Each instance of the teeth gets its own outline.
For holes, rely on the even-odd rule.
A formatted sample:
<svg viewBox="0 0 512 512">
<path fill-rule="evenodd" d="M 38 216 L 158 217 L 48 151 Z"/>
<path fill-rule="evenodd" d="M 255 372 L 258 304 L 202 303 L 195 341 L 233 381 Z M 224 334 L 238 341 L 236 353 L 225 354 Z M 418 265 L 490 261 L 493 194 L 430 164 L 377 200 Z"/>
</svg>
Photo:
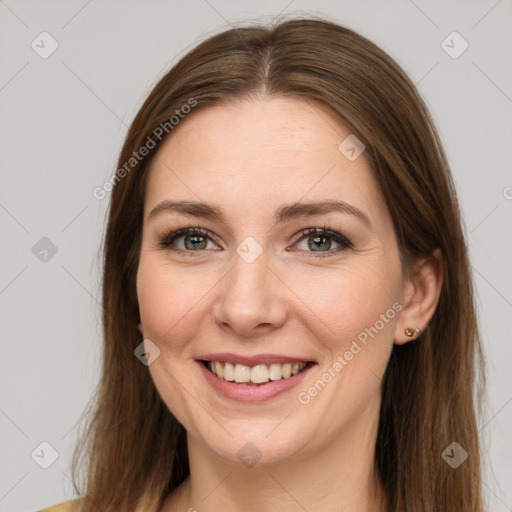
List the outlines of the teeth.
<svg viewBox="0 0 512 512">
<path fill-rule="evenodd" d="M 216 375 L 220 376 L 218 377 L 223 377 L 223 368 L 220 362 L 219 363 L 218 361 L 214 363 L 215 370 Z"/>
<path fill-rule="evenodd" d="M 251 382 L 256 383 L 263 383 L 268 382 L 269 378 L 269 370 L 265 364 L 261 364 L 255 366 L 251 368 L 250 373 L 250 378 Z"/>
<path fill-rule="evenodd" d="M 272 363 L 269 367 L 268 375 L 270 380 L 279 380 L 283 377 L 282 370 L 282 365 L 274 363 Z"/>
<path fill-rule="evenodd" d="M 235 382 L 241 383 L 248 382 L 252 379 L 251 378 L 250 367 L 245 365 L 237 364 L 236 365 L 234 370 Z"/>
<path fill-rule="evenodd" d="M 234 367 L 231 363 L 225 363 L 223 369 L 223 378 L 227 381 L 233 381 L 235 380 L 235 376 Z"/>
<path fill-rule="evenodd" d="M 234 365 L 228 362 L 212 361 L 208 361 L 208 367 L 212 373 L 225 380 L 230 382 L 259 384 L 266 383 L 270 380 L 274 381 L 289 377 L 297 374 L 304 369 L 307 363 L 303 362 L 281 364 L 273 363 L 268 366 L 264 364 L 260 364 L 252 367 L 241 364 Z"/>
</svg>

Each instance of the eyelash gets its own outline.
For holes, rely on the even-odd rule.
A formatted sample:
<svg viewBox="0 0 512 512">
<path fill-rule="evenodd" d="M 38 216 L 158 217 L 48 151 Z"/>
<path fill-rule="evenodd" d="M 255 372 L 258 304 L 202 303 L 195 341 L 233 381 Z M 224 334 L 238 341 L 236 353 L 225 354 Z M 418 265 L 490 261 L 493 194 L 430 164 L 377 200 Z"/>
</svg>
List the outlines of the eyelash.
<svg viewBox="0 0 512 512">
<path fill-rule="evenodd" d="M 354 247 L 353 243 L 343 235 L 335 231 L 324 225 L 324 228 L 308 228 L 301 230 L 299 234 L 295 237 L 294 243 L 297 243 L 308 237 L 315 235 L 331 239 L 340 245 L 340 247 L 326 251 L 322 254 L 323 251 L 305 251 L 318 256 L 314 257 L 328 257 L 343 250 L 349 249 Z M 158 248 L 163 249 L 169 249 L 179 253 L 184 253 L 188 256 L 194 256 L 194 253 L 203 251 L 184 250 L 176 248 L 172 248 L 172 243 L 177 239 L 183 236 L 190 235 L 201 235 L 206 237 L 215 242 L 215 238 L 206 230 L 200 227 L 183 227 L 179 226 L 177 229 L 166 234 L 162 237 L 158 243 Z"/>
</svg>

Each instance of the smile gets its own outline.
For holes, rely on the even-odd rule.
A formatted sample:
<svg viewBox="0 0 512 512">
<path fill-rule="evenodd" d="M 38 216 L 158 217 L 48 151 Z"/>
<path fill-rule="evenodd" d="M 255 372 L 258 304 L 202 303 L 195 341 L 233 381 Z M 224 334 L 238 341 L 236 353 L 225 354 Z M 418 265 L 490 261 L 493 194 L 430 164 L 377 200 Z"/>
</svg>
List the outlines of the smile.
<svg viewBox="0 0 512 512">
<path fill-rule="evenodd" d="M 225 398 L 240 402 L 260 402 L 270 400 L 295 388 L 312 372 L 318 368 L 318 363 L 305 361 L 295 362 L 267 363 L 259 361 L 252 365 L 226 361 L 200 359 L 195 361 L 206 382 L 213 391 Z"/>
<path fill-rule="evenodd" d="M 216 376 L 229 382 L 244 383 L 258 385 L 289 378 L 296 375 L 305 369 L 309 363 L 303 362 L 299 362 L 280 364 L 281 363 L 262 364 L 258 364 L 252 367 L 244 364 L 233 364 L 229 362 L 213 361 L 204 361 L 206 367 Z"/>
</svg>

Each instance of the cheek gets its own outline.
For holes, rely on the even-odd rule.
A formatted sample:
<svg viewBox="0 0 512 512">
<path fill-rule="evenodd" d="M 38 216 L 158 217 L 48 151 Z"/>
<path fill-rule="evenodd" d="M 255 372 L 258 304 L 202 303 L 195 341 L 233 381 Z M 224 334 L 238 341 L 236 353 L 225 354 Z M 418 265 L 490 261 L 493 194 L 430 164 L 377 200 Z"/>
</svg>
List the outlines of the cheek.
<svg viewBox="0 0 512 512">
<path fill-rule="evenodd" d="M 184 345 L 194 336 L 201 310 L 201 301 L 205 299 L 205 294 L 215 283 L 207 280 L 195 278 L 193 273 L 181 272 L 160 261 L 155 262 L 148 258 L 146 260 L 141 259 L 137 275 L 137 292 L 140 314 L 145 336 L 155 342 L 163 350 L 175 350 L 180 348 Z M 172 339 L 174 343 L 165 343 L 165 341 Z"/>
<path fill-rule="evenodd" d="M 344 411 L 343 422 L 362 414 L 370 402 L 377 396 L 392 348 L 394 327 L 401 306 L 397 301 L 399 297 L 400 269 L 381 264 L 339 269 L 322 278 L 322 284 L 313 288 L 310 283 L 301 282 L 313 291 L 308 298 L 308 304 L 315 313 L 315 326 L 310 327 L 316 331 L 318 342 L 322 344 L 325 357 L 322 362 L 322 369 L 314 383 L 299 390 L 298 399 L 301 404 L 311 404 L 312 409 L 324 416 L 325 422 L 335 431 L 340 421 L 340 411 Z"/>
<path fill-rule="evenodd" d="M 379 263 L 378 265 L 348 266 L 323 273 L 321 280 L 304 278 L 300 278 L 302 291 L 306 303 L 314 314 L 317 323 L 326 335 L 321 338 L 333 354 L 347 349 L 345 345 L 350 345 L 352 341 L 358 339 L 363 343 L 370 330 L 372 340 L 377 334 L 387 339 L 392 331 L 396 312 L 393 306 L 399 296 L 399 273 L 390 266 Z"/>
</svg>

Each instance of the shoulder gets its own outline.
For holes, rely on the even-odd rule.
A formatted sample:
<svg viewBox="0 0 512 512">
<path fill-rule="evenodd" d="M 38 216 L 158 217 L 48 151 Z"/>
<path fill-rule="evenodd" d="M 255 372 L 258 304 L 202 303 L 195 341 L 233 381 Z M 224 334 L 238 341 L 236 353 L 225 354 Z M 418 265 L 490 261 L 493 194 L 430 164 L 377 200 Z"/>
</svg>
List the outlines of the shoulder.
<svg viewBox="0 0 512 512">
<path fill-rule="evenodd" d="M 38 511 L 41 512 L 73 512 L 78 509 L 77 508 L 78 499 L 75 499 L 60 503 L 45 509 Z"/>
</svg>

